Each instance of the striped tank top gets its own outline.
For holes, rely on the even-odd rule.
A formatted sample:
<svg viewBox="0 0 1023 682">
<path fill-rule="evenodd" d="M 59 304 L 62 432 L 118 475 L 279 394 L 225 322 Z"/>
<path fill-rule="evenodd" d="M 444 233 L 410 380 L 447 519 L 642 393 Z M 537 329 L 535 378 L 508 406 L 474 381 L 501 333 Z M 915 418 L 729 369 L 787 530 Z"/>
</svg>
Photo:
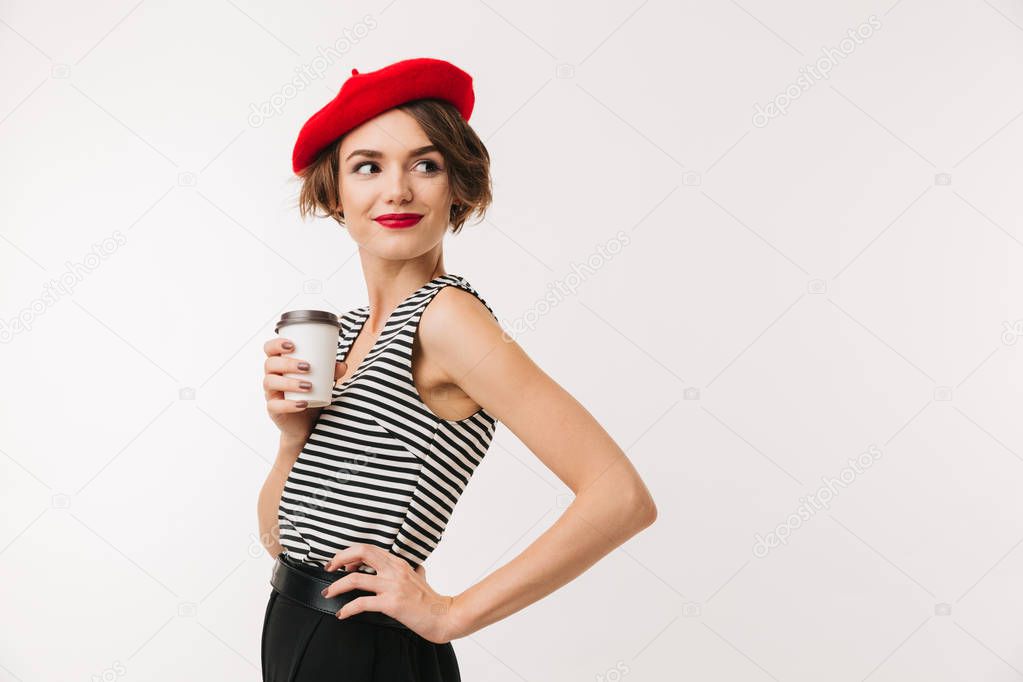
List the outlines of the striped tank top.
<svg viewBox="0 0 1023 682">
<path fill-rule="evenodd" d="M 444 286 L 456 286 L 476 296 L 493 316 L 493 310 L 463 277 L 448 273 L 425 283 L 395 308 L 386 321 L 380 335 L 358 368 L 349 367 L 342 385 L 334 387 L 331 404 L 323 407 L 305 444 L 286 479 L 278 511 L 280 542 L 289 555 L 311 565 L 324 566 L 337 552 L 355 543 L 373 544 L 405 559 L 413 568 L 424 562 L 439 542 L 456 503 L 488 449 L 498 421 L 483 409 L 461 420 L 446 420 L 434 414 L 423 401 L 412 379 L 412 344 L 421 316 L 431 300 Z M 343 361 L 369 315 L 369 305 L 342 314 L 336 360 Z"/>
</svg>

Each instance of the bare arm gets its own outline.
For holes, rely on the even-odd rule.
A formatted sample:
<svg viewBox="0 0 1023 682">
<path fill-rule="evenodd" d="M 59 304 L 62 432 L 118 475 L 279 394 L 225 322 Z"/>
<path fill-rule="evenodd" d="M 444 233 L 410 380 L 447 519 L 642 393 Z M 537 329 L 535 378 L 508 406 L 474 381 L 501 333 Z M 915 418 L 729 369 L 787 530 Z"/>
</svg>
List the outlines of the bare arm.
<svg viewBox="0 0 1023 682">
<path fill-rule="evenodd" d="M 260 542 L 269 553 L 272 558 L 276 558 L 284 549 L 279 541 L 280 535 L 278 520 L 278 507 L 287 477 L 306 441 L 281 436 L 278 452 L 275 461 L 259 494 L 257 509 Z"/>
<path fill-rule="evenodd" d="M 519 555 L 455 597 L 450 612 L 450 639 L 466 636 L 539 600 L 575 578 L 656 519 L 656 507 L 650 493 L 624 452 L 583 406 L 532 361 L 515 341 L 509 339 L 487 310 L 469 293 L 446 287 L 424 313 L 420 326 L 421 349 L 465 392 L 514 433 L 549 468 L 577 495 L 561 517 Z"/>
</svg>

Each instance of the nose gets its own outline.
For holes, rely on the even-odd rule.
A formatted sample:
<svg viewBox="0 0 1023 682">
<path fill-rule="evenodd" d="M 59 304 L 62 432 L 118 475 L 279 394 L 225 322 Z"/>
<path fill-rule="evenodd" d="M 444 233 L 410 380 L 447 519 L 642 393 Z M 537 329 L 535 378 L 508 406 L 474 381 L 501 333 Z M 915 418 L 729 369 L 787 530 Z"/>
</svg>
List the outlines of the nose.
<svg viewBox="0 0 1023 682">
<path fill-rule="evenodd" d="M 389 176 L 384 198 L 388 203 L 395 204 L 405 203 L 411 199 L 411 186 L 408 178 L 403 169 L 399 167 L 390 174 Z"/>
</svg>

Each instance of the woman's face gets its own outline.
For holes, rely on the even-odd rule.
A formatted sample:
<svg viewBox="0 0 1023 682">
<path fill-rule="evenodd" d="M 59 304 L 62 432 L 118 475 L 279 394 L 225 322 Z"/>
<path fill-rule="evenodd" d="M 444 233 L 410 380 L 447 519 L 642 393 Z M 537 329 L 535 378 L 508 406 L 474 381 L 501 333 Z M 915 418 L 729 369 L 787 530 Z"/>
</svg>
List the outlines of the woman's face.
<svg viewBox="0 0 1023 682">
<path fill-rule="evenodd" d="M 394 260 L 407 260 L 424 254 L 441 243 L 449 225 L 452 199 L 445 161 L 439 151 L 426 149 L 433 146 L 419 125 L 407 112 L 392 109 L 351 130 L 339 146 L 340 201 L 347 230 L 360 247 L 382 258 Z M 386 226 L 375 219 L 390 214 L 421 214 L 422 218 L 411 227 L 394 228 Z"/>
</svg>

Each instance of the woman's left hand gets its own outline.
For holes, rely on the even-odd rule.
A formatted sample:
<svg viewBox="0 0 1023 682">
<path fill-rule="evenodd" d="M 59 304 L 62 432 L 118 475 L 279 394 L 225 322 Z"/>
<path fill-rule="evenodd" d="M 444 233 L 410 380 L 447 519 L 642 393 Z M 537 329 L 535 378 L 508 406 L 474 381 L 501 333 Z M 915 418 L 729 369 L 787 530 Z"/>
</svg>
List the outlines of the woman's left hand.
<svg viewBox="0 0 1023 682">
<path fill-rule="evenodd" d="M 336 614 L 339 619 L 364 611 L 379 611 L 399 621 L 428 641 L 439 644 L 450 641 L 449 634 L 452 630 L 452 605 L 455 597 L 438 594 L 425 580 L 425 568 L 421 565 L 415 570 L 403 559 L 379 547 L 360 543 L 352 545 L 336 554 L 325 566 L 327 571 L 342 569 L 351 571 L 327 587 L 323 594 L 327 597 L 333 597 L 353 589 L 359 589 L 375 593 L 370 596 L 361 596 L 345 604 Z M 363 563 L 376 571 L 376 575 L 354 570 Z"/>
</svg>

